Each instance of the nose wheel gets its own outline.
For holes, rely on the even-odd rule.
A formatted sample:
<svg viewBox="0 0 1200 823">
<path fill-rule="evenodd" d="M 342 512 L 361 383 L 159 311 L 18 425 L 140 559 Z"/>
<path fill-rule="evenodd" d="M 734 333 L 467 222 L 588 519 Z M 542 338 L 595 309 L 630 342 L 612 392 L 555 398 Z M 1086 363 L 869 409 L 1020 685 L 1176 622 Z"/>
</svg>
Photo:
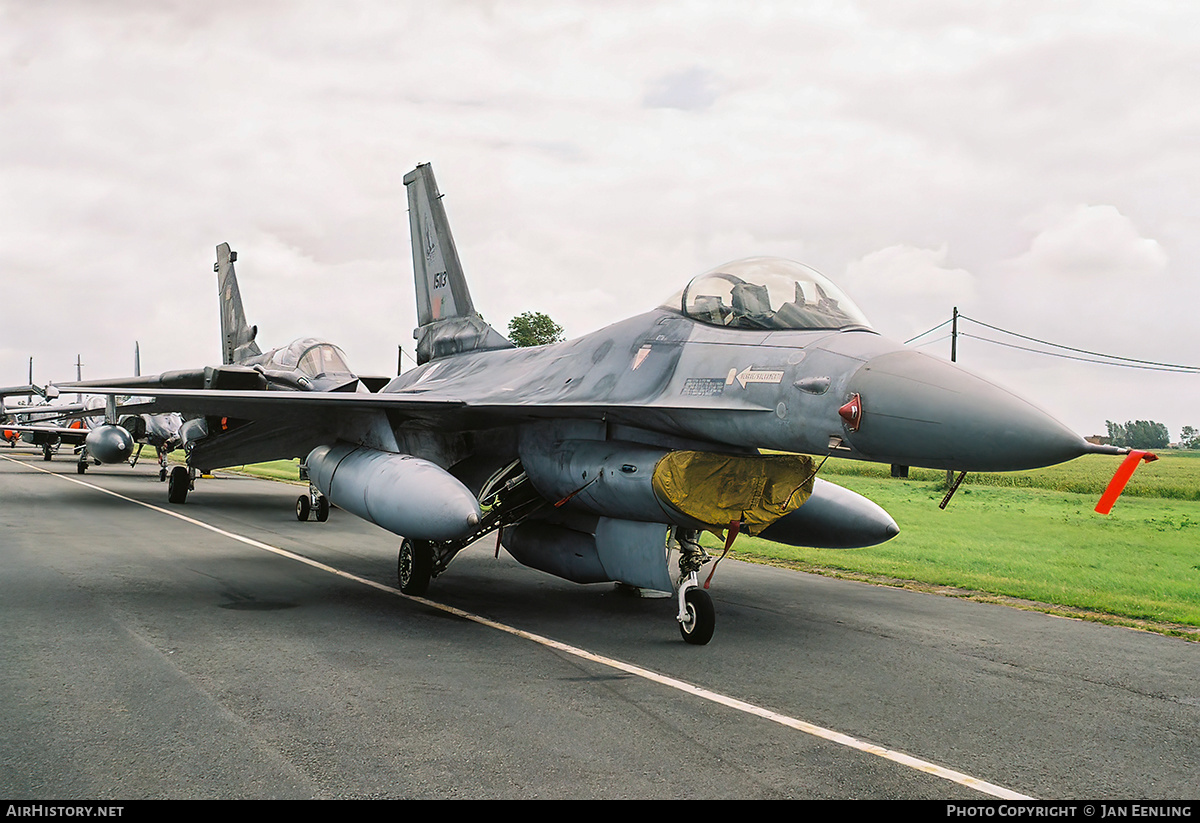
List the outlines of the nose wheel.
<svg viewBox="0 0 1200 823">
<path fill-rule="evenodd" d="M 693 530 L 677 527 L 672 535 L 680 550 L 679 567 L 681 575 L 677 593 L 678 605 L 677 618 L 683 640 L 692 645 L 706 645 L 711 640 L 715 630 L 715 608 L 711 597 L 706 590 L 699 586 L 698 573 L 711 558 L 698 543 L 698 534 Z"/>
<path fill-rule="evenodd" d="M 679 597 L 680 610 L 678 618 L 681 635 L 684 641 L 692 645 L 705 645 L 709 643 L 715 631 L 715 610 L 712 599 L 708 592 L 698 586 L 697 576 L 693 573 L 680 588 Z"/>
</svg>

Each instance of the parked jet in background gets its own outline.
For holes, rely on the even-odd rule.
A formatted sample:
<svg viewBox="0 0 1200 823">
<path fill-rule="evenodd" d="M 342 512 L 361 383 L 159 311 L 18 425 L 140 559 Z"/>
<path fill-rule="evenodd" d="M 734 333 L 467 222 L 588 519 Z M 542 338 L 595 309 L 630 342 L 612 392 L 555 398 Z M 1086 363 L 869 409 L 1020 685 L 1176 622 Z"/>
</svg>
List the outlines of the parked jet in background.
<svg viewBox="0 0 1200 823">
<path fill-rule="evenodd" d="M 49 461 L 62 445 L 80 447 L 88 435 L 88 430 L 83 421 L 77 418 L 62 420 L 73 412 L 83 412 L 83 404 L 54 405 L 45 403 L 10 406 L 0 409 L 0 436 L 13 448 L 19 439 L 41 448 L 44 460 Z"/>
<path fill-rule="evenodd" d="M 11 406 L 6 405 L 6 398 L 16 396 L 29 398 L 35 395 L 45 398 L 45 389 L 33 384 L 33 358 L 29 357 L 28 380 L 27 384 L 0 387 L 0 424 L 10 422 L 19 424 L 28 422 L 28 416 L 34 406 L 29 400 L 21 401 Z M 15 428 L 7 427 L 0 427 L 0 438 L 11 447 L 20 439 L 22 433 Z"/>
<path fill-rule="evenodd" d="M 491 531 L 520 563 L 581 583 L 612 581 L 677 593 L 677 620 L 686 642 L 707 644 L 716 625 L 713 604 L 697 575 L 712 559 L 695 541 L 699 529 L 731 537 L 739 531 L 789 545 L 843 548 L 881 543 L 899 532 L 893 520 L 877 504 L 816 477 L 811 455 L 834 455 L 877 462 L 963 471 L 1009 471 L 1059 463 L 1090 452 L 1120 453 L 1111 447 L 1092 446 L 1036 406 L 954 365 L 906 348 L 877 334 L 851 300 L 823 275 L 795 262 L 763 257 L 735 261 L 700 275 L 659 307 L 576 340 L 517 350 L 475 311 L 431 169 L 423 164 L 406 176 L 418 310 L 418 367 L 392 380 L 380 393 L 216 391 L 150 390 L 158 406 L 206 416 L 221 415 L 289 431 L 294 455 L 305 455 L 313 486 L 339 506 L 401 536 L 397 571 L 402 591 L 420 595 L 461 549 Z M 679 577 L 673 581 L 668 565 L 670 546 L 679 546 Z"/>
<path fill-rule="evenodd" d="M 44 460 L 49 460 L 61 444 L 73 445 L 78 456 L 77 469 L 80 474 L 85 473 L 89 465 L 128 463 L 135 465 L 144 445 L 153 445 L 158 455 L 160 480 L 166 480 L 166 457 L 178 444 L 181 418 L 177 413 L 143 414 L 130 413 L 114 396 L 106 400 L 93 397 L 86 401 L 66 404 L 39 404 L 4 408 L 2 420 L 12 415 L 16 420 L 4 426 L 4 438 L 14 440 L 18 437 L 42 447 Z M 48 383 L 45 388 L 37 391 L 49 398 L 56 398 L 60 388 Z M 134 375 L 140 375 L 140 352 L 135 342 Z M 20 387 L 11 387 L 10 394 L 20 393 Z M 135 455 L 132 448 L 136 444 L 138 448 Z M 122 398 L 127 404 L 132 398 Z"/>
<path fill-rule="evenodd" d="M 62 390 L 124 389 L 124 393 L 155 394 L 154 389 L 244 390 L 271 391 L 367 392 L 386 383 L 386 378 L 361 378 L 351 372 L 341 348 L 317 338 L 300 338 L 287 345 L 263 353 L 256 342 L 258 327 L 247 324 L 234 265 L 238 254 L 225 242 L 216 248 L 222 347 L 221 366 L 171 371 L 148 376 L 76 382 L 57 386 Z M 161 437 L 173 447 L 182 446 L 188 453 L 188 467 L 176 466 L 169 474 L 168 497 L 171 502 L 183 503 L 197 476 L 212 469 L 291 457 L 326 441 L 325 430 L 294 426 L 288 419 L 256 420 L 200 412 L 178 422 L 163 415 L 143 415 L 144 426 L 130 429 L 135 437 Z M 312 507 L 320 521 L 328 518 L 329 502 L 314 491 L 303 508 L 304 520 Z M 167 477 L 164 461 L 159 477 Z"/>
<path fill-rule="evenodd" d="M 50 402 L 58 398 L 58 392 L 52 385 L 38 386 L 33 382 L 33 358 L 29 357 L 28 384 L 0 387 L 0 437 L 13 448 L 19 439 L 42 448 L 43 460 L 50 461 L 62 444 L 80 446 L 87 434 L 86 426 L 80 419 L 68 417 L 83 411 L 86 407 L 85 403 L 57 404 Z M 28 398 L 13 405 L 5 405 L 6 397 L 22 396 Z M 103 405 L 99 400 L 94 405 Z M 35 402 L 34 397 L 42 398 Z"/>
</svg>

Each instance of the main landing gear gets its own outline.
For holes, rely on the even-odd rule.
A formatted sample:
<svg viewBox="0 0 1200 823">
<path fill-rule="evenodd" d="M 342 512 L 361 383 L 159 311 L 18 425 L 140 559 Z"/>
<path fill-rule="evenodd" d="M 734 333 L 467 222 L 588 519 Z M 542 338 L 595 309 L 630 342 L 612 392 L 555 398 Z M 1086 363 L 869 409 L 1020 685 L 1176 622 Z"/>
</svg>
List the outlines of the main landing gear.
<svg viewBox="0 0 1200 823">
<path fill-rule="evenodd" d="M 681 574 L 677 596 L 679 609 L 677 617 L 682 638 L 688 643 L 694 645 L 705 645 L 710 642 L 715 630 L 715 609 L 710 594 L 699 585 L 698 574 L 704 565 L 712 559 L 698 543 L 696 531 L 679 527 L 675 531 L 675 537 L 680 549 L 679 569 Z"/>
<path fill-rule="evenodd" d="M 404 594 L 419 596 L 426 594 L 431 581 L 434 563 L 434 552 L 432 543 L 425 541 L 416 541 L 406 538 L 402 542 L 399 550 L 397 571 L 400 588 Z"/>
<path fill-rule="evenodd" d="M 189 491 L 194 487 L 194 470 L 189 467 L 177 465 L 171 469 L 168 479 L 168 499 L 170 503 L 180 504 L 184 503 Z"/>
<path fill-rule="evenodd" d="M 316 520 L 323 523 L 329 519 L 330 505 L 328 498 L 310 484 L 308 493 L 298 497 L 296 505 L 296 516 L 299 521 L 307 521 L 311 512 L 315 512 Z"/>
</svg>

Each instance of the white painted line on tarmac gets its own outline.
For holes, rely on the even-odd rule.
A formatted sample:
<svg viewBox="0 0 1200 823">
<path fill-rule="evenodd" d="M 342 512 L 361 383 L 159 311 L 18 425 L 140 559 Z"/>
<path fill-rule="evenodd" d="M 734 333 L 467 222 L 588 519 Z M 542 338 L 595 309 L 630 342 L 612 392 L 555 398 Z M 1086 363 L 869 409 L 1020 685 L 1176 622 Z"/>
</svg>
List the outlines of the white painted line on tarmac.
<svg viewBox="0 0 1200 823">
<path fill-rule="evenodd" d="M 997 798 L 1011 800 L 1030 800 L 1034 798 L 913 756 L 866 742 L 849 735 L 828 729 L 619 660 L 600 655 L 425 598 L 403 594 L 399 589 L 346 572 L 307 557 L 211 525 L 171 510 L 131 498 L 73 477 L 56 473 L 33 464 L 0 455 L 4 459 L 158 512 L 222 536 L 384 592 L 399 596 L 465 619 L 536 643 L 549 648 L 648 680 L 677 690 L 802 732 L 818 738 L 879 757 L 978 791 Z"/>
</svg>

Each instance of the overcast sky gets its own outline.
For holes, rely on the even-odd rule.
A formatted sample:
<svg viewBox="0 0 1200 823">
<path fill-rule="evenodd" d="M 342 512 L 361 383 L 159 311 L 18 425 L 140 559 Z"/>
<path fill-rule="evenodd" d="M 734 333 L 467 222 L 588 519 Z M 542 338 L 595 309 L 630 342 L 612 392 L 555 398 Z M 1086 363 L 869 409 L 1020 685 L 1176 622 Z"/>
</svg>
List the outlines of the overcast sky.
<svg viewBox="0 0 1200 823">
<path fill-rule="evenodd" d="M 0 1 L 0 384 L 22 383 L 32 355 L 36 381 L 73 379 L 77 352 L 87 379 L 129 374 L 136 339 L 146 373 L 220 362 L 214 247 L 224 241 L 236 248 L 243 300 L 264 349 L 310 334 L 340 344 L 359 374 L 395 374 L 397 344 L 411 352 L 415 316 L 403 175 L 421 161 L 433 164 L 477 308 L 501 331 L 522 310 L 543 310 L 575 337 L 655 306 L 699 272 L 731 259 L 771 253 L 808 263 L 845 287 L 882 333 L 903 341 L 949 318 L 953 306 L 977 320 L 1080 348 L 1155 361 L 1199 365 L 1200 5 L 1171 2 L 706 2 L 178 2 L 156 0 Z M 1083 434 L 1103 433 L 1105 420 L 1155 419 L 1170 427 L 1200 426 L 1200 376 L 1133 370 L 1047 358 L 964 338 L 959 363 L 1026 396 Z M 946 339 L 922 350 L 948 357 Z"/>
</svg>

